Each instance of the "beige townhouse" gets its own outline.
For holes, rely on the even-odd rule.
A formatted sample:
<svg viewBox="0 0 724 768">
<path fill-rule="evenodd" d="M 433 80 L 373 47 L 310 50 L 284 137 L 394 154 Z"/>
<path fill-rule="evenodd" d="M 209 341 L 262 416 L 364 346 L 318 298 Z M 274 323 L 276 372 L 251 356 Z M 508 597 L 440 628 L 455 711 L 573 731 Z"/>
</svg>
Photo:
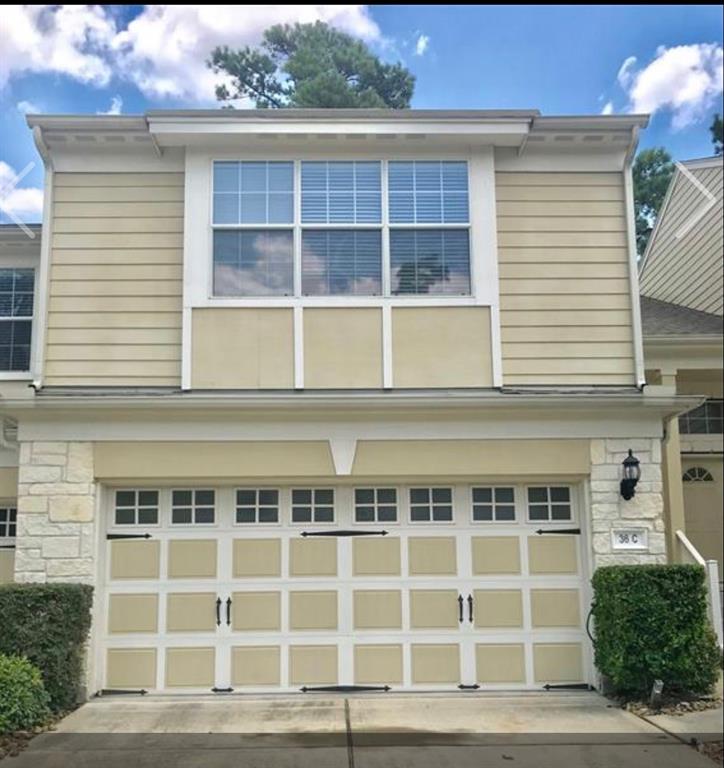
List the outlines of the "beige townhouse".
<svg viewBox="0 0 724 768">
<path fill-rule="evenodd" d="M 587 624 L 592 570 L 611 563 L 657 563 L 667 561 L 662 474 L 663 423 L 701 402 L 697 397 L 645 390 L 630 165 L 644 116 L 546 117 L 535 111 L 221 110 L 150 112 L 142 116 L 29 116 L 28 121 L 46 166 L 46 197 L 40 255 L 3 257 L 2 291 L 14 291 L 31 268 L 34 322 L 25 369 L 1 393 L 9 469 L 3 487 L 14 521 L 2 527 L 15 581 L 84 581 L 96 586 L 87 689 L 161 692 L 296 691 L 361 687 L 398 690 L 525 689 L 596 684 Z M 0 321 L 16 324 L 14 299 Z"/>
</svg>

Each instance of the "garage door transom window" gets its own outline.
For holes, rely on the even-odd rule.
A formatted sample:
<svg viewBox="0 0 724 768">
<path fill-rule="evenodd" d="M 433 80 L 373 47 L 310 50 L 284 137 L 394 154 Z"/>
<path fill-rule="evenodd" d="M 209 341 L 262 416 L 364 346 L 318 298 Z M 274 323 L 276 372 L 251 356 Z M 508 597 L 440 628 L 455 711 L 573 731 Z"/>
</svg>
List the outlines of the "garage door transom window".
<svg viewBox="0 0 724 768">
<path fill-rule="evenodd" d="M 236 489 L 236 514 L 235 519 L 237 524 L 251 524 L 256 523 L 265 524 L 275 524 L 279 522 L 279 491 L 275 489 Z"/>
<path fill-rule="evenodd" d="M 201 490 L 173 490 L 172 495 L 172 525 L 184 525 L 215 524 L 215 491 L 203 489 Z"/>
<path fill-rule="evenodd" d="M 116 525 L 158 525 L 159 519 L 159 492 L 155 490 L 117 490 L 115 496 L 114 520 Z"/>
<path fill-rule="evenodd" d="M 410 488 L 410 521 L 415 522 L 451 522 L 453 518 L 452 487 L 435 487 L 433 488 Z"/>
<path fill-rule="evenodd" d="M 473 513 L 473 522 L 515 522 L 515 511 L 514 488 L 510 487 L 474 487 L 472 491 Z"/>
<path fill-rule="evenodd" d="M 292 523 L 334 523 L 334 490 L 329 488 L 323 489 L 292 489 Z"/>
<path fill-rule="evenodd" d="M 398 517 L 397 506 L 397 490 L 393 488 L 356 488 L 354 492 L 355 496 L 355 522 L 359 523 L 378 522 L 397 522 Z"/>
<path fill-rule="evenodd" d="M 531 522 L 556 522 L 572 520 L 571 492 L 569 487 L 563 486 L 539 486 L 527 488 L 528 508 L 528 517 Z"/>
<path fill-rule="evenodd" d="M 2 507 L 4 508 L 0 508 L 0 539 L 11 538 L 15 538 L 16 534 L 16 524 L 17 512 L 15 508 Z"/>
</svg>

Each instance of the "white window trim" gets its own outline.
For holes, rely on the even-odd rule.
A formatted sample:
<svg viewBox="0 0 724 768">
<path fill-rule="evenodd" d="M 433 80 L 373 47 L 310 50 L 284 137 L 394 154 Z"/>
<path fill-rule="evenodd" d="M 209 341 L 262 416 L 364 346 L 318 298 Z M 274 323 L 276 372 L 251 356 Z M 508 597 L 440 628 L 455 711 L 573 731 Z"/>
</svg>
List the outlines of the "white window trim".
<svg viewBox="0 0 724 768">
<path fill-rule="evenodd" d="M 405 491 L 398 486 L 393 484 L 369 484 L 367 485 L 355 485 L 352 489 L 351 518 L 352 524 L 358 526 L 380 525 L 387 526 L 397 526 L 401 525 L 402 513 L 402 497 Z M 378 510 L 377 491 L 381 489 L 393 489 L 396 493 L 396 519 L 393 521 L 382 521 L 378 519 Z M 374 508 L 375 519 L 372 521 L 358 521 L 356 518 L 356 490 L 373 490 L 375 493 L 375 501 L 370 504 L 363 504 L 359 506 L 370 506 Z M 381 506 L 390 506 L 388 503 Z"/>
<path fill-rule="evenodd" d="M 332 483 L 327 485 L 292 485 L 289 489 L 289 525 L 293 527 L 302 528 L 320 526 L 325 527 L 337 525 L 338 515 L 338 493 L 340 489 Z M 307 490 L 312 492 L 312 499 L 309 505 L 312 513 L 312 520 L 308 521 L 294 521 L 293 516 L 294 505 L 293 498 L 293 492 Z M 329 506 L 327 505 L 316 505 L 314 501 L 314 492 L 320 490 L 332 490 L 332 503 L 333 519 L 330 521 L 314 521 L 315 506 Z"/>
<path fill-rule="evenodd" d="M 468 165 L 469 203 L 469 220 L 470 244 L 471 296 L 391 296 L 389 290 L 389 249 L 386 236 L 382 238 L 382 267 L 383 295 L 371 297 L 339 296 L 301 297 L 301 266 L 299 258 L 294 260 L 294 297 L 213 297 L 213 258 L 211 217 L 213 196 L 212 172 L 214 161 L 241 161 L 259 158 L 241 154 L 226 154 L 201 148 L 187 148 L 185 162 L 184 278 L 182 320 L 182 389 L 191 390 L 192 368 L 192 309 L 197 308 L 293 308 L 295 374 L 294 389 L 304 389 L 303 309 L 309 307 L 380 308 L 382 312 L 383 387 L 394 387 L 392 371 L 392 333 L 391 310 L 395 307 L 451 307 L 480 306 L 490 308 L 493 387 L 502 387 L 502 349 L 499 325 L 500 314 L 498 273 L 495 186 L 495 164 L 493 146 L 484 146 L 465 152 L 387 150 L 379 151 L 372 148 L 355 152 L 351 159 L 381 159 L 383 166 L 383 196 L 386 192 L 388 160 L 424 159 L 426 154 L 432 159 L 466 161 Z M 308 151 L 282 151 L 271 148 L 263 153 L 266 160 L 292 160 L 295 164 L 294 210 L 295 222 L 301 218 L 300 164 L 304 160 L 347 160 L 349 155 L 338 155 L 332 150 L 326 155 Z M 301 231 L 295 228 L 295 251 L 301 251 Z M 383 205 L 382 228 L 388 227 L 387 205 Z M 442 225 L 428 225 L 437 229 Z"/>
<path fill-rule="evenodd" d="M 241 529 L 278 528 L 284 524 L 283 517 L 284 505 L 283 494 L 285 489 L 277 487 L 259 486 L 237 486 L 232 489 L 232 523 L 233 527 Z M 254 522 L 250 522 L 242 523 L 237 521 L 236 514 L 239 506 L 237 503 L 237 491 L 253 491 L 256 493 L 255 514 L 256 518 Z M 277 522 L 261 522 L 258 520 L 260 507 L 258 503 L 259 493 L 262 491 L 276 491 L 278 495 L 277 512 Z"/>
<path fill-rule="evenodd" d="M 114 488 L 111 495 L 111 513 L 109 523 L 109 527 L 120 530 L 135 528 L 158 528 L 162 526 L 163 504 L 163 489 L 145 487 L 141 488 L 135 487 L 122 487 Z M 157 522 L 153 524 L 138 523 L 138 513 L 139 509 L 138 500 L 138 495 L 142 492 L 154 492 L 158 494 L 156 507 L 157 511 Z M 135 523 L 116 523 L 116 509 L 117 511 L 116 496 L 116 492 L 134 492 L 136 500 L 133 507 L 134 511 Z M 131 509 L 131 507 L 123 506 L 120 509 Z"/>
<path fill-rule="evenodd" d="M 33 314 L 29 317 L 14 318 L 8 317 L 4 321 L 15 319 L 22 320 L 31 320 L 31 341 L 29 359 L 29 369 L 21 371 L 0 371 L 0 381 L 13 381 L 32 380 L 36 369 L 39 340 L 38 336 L 39 330 L 39 324 L 38 320 L 39 314 L 40 262 L 38 257 L 9 256 L 0 256 L 0 268 L 9 269 L 33 269 L 34 273 L 33 302 Z"/>
<path fill-rule="evenodd" d="M 0 535 L 0 544 L 5 546 L 9 545 L 14 546 L 16 542 L 18 521 L 17 516 L 17 503 L 13 501 L 11 502 L 0 502 L 0 509 L 4 509 L 8 511 L 8 520 L 0 524 L 3 527 L 0 530 L 9 530 L 10 521 L 9 520 L 9 512 L 14 509 L 16 513 L 16 518 L 14 524 L 16 528 L 16 536 Z"/>
<path fill-rule="evenodd" d="M 179 487 L 175 486 L 170 489 L 169 498 L 168 523 L 171 528 L 176 529 L 183 529 L 214 528 L 218 527 L 218 492 L 215 488 L 206 486 L 190 487 Z M 195 502 L 195 493 L 198 491 L 211 491 L 214 495 L 214 501 L 213 505 L 214 519 L 213 523 L 197 523 L 195 520 L 197 506 Z M 192 520 L 188 523 L 175 523 L 173 520 L 173 513 L 175 506 L 173 503 L 173 493 L 177 491 L 190 491 L 192 494 L 192 502 L 190 507 L 184 506 L 181 508 L 190 508 L 192 515 Z M 209 505 L 200 505 L 205 508 Z"/>
<path fill-rule="evenodd" d="M 568 483 L 530 483 L 523 486 L 524 499 L 522 500 L 524 505 L 526 523 L 531 525 L 564 526 L 568 526 L 577 522 L 576 511 L 576 505 L 574 501 L 574 489 L 572 485 Z M 544 520 L 531 520 L 529 510 L 528 492 L 529 488 L 541 488 L 539 487 L 552 488 L 568 488 L 569 492 L 569 504 L 571 512 L 571 517 L 566 520 L 554 520 L 550 519 Z M 546 503 L 551 513 L 551 508 L 554 502 L 549 500 Z"/>
<path fill-rule="evenodd" d="M 520 515 L 520 509 L 519 488 L 515 484 L 495 483 L 479 483 L 469 485 L 469 521 L 472 526 L 481 526 L 485 527 L 492 526 L 517 526 L 521 524 Z M 474 517 L 474 500 L 473 491 L 480 488 L 492 489 L 493 494 L 491 504 L 494 516 L 496 506 L 513 506 L 514 510 L 514 519 L 509 521 L 501 520 L 476 520 Z M 509 488 L 513 490 L 513 501 L 509 503 L 496 504 L 494 494 L 495 488 Z"/>
<path fill-rule="evenodd" d="M 436 483 L 429 485 L 420 485 L 408 486 L 404 489 L 407 512 L 407 521 L 410 526 L 455 526 L 456 522 L 456 508 L 457 504 L 456 493 L 456 484 L 450 484 Z M 450 490 L 451 494 L 451 499 L 450 504 L 452 511 L 452 520 L 433 520 L 433 509 L 432 490 L 443 489 Z M 412 520 L 412 507 L 421 505 L 413 505 L 411 499 L 411 491 L 421 489 L 430 490 L 430 500 L 429 504 L 430 512 L 430 520 Z"/>
</svg>

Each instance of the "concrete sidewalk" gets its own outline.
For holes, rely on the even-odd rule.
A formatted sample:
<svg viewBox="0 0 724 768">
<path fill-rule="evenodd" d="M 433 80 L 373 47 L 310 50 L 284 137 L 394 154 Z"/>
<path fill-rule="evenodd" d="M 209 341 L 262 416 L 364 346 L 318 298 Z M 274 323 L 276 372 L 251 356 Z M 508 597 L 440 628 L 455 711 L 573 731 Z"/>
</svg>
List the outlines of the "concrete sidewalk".
<svg viewBox="0 0 724 768">
<path fill-rule="evenodd" d="M 516 768 L 585 768 L 712 768 L 712 762 L 655 726 L 611 705 L 597 694 L 550 693 L 505 695 L 477 694 L 323 696 L 150 698 L 110 697 L 87 704 L 60 723 L 57 731 L 39 736 L 8 768 L 131 768 L 335 768 L 477 768 L 481 766 L 512 765 Z"/>
</svg>

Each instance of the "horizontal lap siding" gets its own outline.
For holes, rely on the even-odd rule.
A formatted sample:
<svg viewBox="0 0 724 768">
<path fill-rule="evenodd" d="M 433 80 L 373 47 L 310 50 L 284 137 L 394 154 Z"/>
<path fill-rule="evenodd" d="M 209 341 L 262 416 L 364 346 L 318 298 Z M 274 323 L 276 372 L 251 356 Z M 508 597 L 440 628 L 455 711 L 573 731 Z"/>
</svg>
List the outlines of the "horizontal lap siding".
<svg viewBox="0 0 724 768">
<path fill-rule="evenodd" d="M 180 173 L 121 173 L 107 174 L 59 173 L 55 175 L 52 248 L 45 371 L 47 385 L 88 386 L 180 386 L 184 174 Z"/>
<path fill-rule="evenodd" d="M 633 340 L 623 176 L 615 173 L 497 173 L 496 185 L 502 345 L 504 385 L 629 385 L 634 383 Z"/>
</svg>

